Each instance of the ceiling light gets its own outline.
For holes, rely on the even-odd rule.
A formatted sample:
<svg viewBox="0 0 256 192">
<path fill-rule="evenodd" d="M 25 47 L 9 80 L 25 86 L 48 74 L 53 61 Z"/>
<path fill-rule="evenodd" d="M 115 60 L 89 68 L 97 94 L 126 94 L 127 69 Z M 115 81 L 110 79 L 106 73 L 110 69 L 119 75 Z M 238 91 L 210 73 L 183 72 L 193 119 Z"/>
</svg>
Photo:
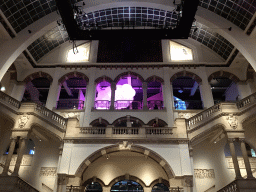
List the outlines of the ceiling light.
<svg viewBox="0 0 256 192">
<path fill-rule="evenodd" d="M 183 93 L 183 90 L 181 89 L 178 90 L 179 93 Z"/>
<path fill-rule="evenodd" d="M 5 91 L 6 90 L 5 87 L 1 87 L 1 91 Z"/>
</svg>

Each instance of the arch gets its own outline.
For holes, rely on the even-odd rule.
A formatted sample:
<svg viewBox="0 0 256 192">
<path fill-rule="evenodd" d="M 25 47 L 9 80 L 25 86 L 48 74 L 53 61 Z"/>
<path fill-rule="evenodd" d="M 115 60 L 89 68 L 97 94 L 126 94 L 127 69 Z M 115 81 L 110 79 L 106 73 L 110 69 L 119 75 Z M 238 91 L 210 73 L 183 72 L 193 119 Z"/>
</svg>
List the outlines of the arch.
<svg viewBox="0 0 256 192">
<path fill-rule="evenodd" d="M 93 182 L 96 182 L 100 184 L 102 186 L 100 187 L 105 187 L 106 186 L 104 182 L 100 179 L 96 177 L 92 177 L 94 178 L 91 178 L 83 182 L 82 186 L 86 186 L 85 187 Z"/>
<path fill-rule="evenodd" d="M 153 188 L 156 184 L 161 183 L 162 183 L 168 187 L 169 189 L 170 185 L 169 181 L 168 181 L 164 179 L 160 178 L 158 179 L 157 179 L 151 182 L 153 183 L 150 184 L 150 188 Z"/>
<path fill-rule="evenodd" d="M 115 152 L 122 151 L 122 149 L 120 149 L 119 144 L 115 144 L 117 145 L 113 145 L 102 148 L 96 151 L 87 157 L 80 165 L 77 170 L 74 176 L 81 177 L 82 175 L 86 170 L 89 164 L 93 163 L 96 160 L 102 156 L 107 154 Z M 142 146 L 132 144 L 130 150 L 132 152 L 136 152 L 144 155 L 146 151 L 148 155 L 147 156 L 151 158 L 158 163 L 163 168 L 166 173 L 168 178 L 170 179 L 175 177 L 175 175 L 171 167 L 167 161 L 161 156 L 157 153 L 153 151 L 152 150 Z"/>
<path fill-rule="evenodd" d="M 104 81 L 111 83 L 114 81 L 109 77 L 107 76 L 102 76 L 98 78 L 95 80 L 96 85 L 97 84 L 100 83 Z"/>
<path fill-rule="evenodd" d="M 98 119 L 93 120 L 89 125 L 93 126 L 93 128 L 95 124 L 101 124 L 105 126 L 105 127 L 109 125 L 109 122 L 107 120 L 98 118 Z"/>
<path fill-rule="evenodd" d="M 124 175 L 117 177 L 112 180 L 109 184 L 108 186 L 112 187 L 114 184 L 120 181 L 125 180 L 130 180 L 134 181 L 138 183 L 144 188 L 146 187 L 146 185 L 142 180 L 135 176 L 129 175 Z M 126 178 L 129 177 L 128 179 Z"/>
<path fill-rule="evenodd" d="M 141 82 L 144 82 L 144 78 L 140 75 L 134 72 L 128 71 L 129 72 L 125 72 L 118 75 L 114 80 L 115 83 L 117 83 L 120 79 L 122 76 L 130 75 L 135 77 L 139 78 Z"/>
<path fill-rule="evenodd" d="M 72 77 L 76 77 L 81 78 L 87 81 L 85 82 L 88 83 L 89 83 L 89 78 L 84 74 L 79 72 L 73 71 L 75 72 L 71 72 L 62 76 L 59 80 L 59 82 L 58 80 L 59 84 L 61 84 L 65 82 L 66 80 Z"/>
<path fill-rule="evenodd" d="M 163 120 L 161 119 L 158 119 L 158 123 L 159 127 L 164 127 L 169 125 Z M 156 119 L 155 119 L 150 120 L 147 124 L 147 125 L 152 126 L 155 120 L 156 122 Z"/>
<path fill-rule="evenodd" d="M 38 78 L 43 78 L 41 77 L 46 78 L 50 81 L 50 84 L 53 80 L 53 78 L 47 73 L 40 71 L 38 72 L 36 72 L 26 77 L 26 78 L 22 81 L 27 83 L 31 81 L 33 81 L 31 80 Z"/>
<path fill-rule="evenodd" d="M 164 80 L 160 77 L 154 75 L 150 77 L 149 77 L 144 81 L 148 83 L 151 82 L 155 82 L 153 81 L 159 82 L 163 84 L 164 82 Z"/>
<path fill-rule="evenodd" d="M 193 79 L 199 84 L 202 82 L 202 79 L 197 75 L 195 73 L 184 70 L 185 71 L 181 71 L 175 74 L 170 78 L 170 82 L 172 83 L 173 81 L 179 77 L 183 77 L 185 76 L 189 77 Z"/>
<path fill-rule="evenodd" d="M 210 82 L 213 78 L 220 77 L 225 77 L 231 80 L 236 83 L 238 83 L 240 80 L 237 76 L 229 72 L 223 71 L 219 71 L 212 73 L 208 78 L 208 82 Z"/>
<path fill-rule="evenodd" d="M 130 116 L 129 119 L 130 117 L 130 121 L 138 121 L 138 124 L 145 125 L 145 123 L 140 119 L 136 117 Z M 113 125 L 117 124 L 121 121 L 123 121 L 127 120 L 128 117 L 126 116 L 122 117 L 121 117 L 115 120 L 112 124 Z"/>
</svg>

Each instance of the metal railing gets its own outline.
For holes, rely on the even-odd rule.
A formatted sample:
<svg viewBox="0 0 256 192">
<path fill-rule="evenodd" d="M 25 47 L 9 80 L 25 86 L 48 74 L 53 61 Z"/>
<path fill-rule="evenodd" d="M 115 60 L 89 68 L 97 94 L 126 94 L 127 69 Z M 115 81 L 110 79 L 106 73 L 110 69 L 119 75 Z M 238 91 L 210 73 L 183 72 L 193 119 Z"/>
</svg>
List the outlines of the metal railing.
<svg viewBox="0 0 256 192">
<path fill-rule="evenodd" d="M 157 110 L 163 109 L 163 101 L 161 100 L 150 100 L 152 101 L 147 101 L 148 108 L 151 110 L 157 109 L 155 110 L 159 109 Z"/>
<path fill-rule="evenodd" d="M 117 100 L 119 101 L 115 101 L 115 109 L 142 109 L 142 101 L 125 100 L 124 100 Z"/>
<path fill-rule="evenodd" d="M 66 100 L 59 100 L 57 103 L 57 107 L 55 108 L 60 109 L 83 109 L 84 107 L 84 101 L 80 100 L 64 99 Z"/>
<path fill-rule="evenodd" d="M 110 109 L 111 102 L 108 100 L 97 100 L 96 102 L 95 100 L 94 108 L 97 109 L 102 109 L 102 110 L 106 109 Z"/>
</svg>

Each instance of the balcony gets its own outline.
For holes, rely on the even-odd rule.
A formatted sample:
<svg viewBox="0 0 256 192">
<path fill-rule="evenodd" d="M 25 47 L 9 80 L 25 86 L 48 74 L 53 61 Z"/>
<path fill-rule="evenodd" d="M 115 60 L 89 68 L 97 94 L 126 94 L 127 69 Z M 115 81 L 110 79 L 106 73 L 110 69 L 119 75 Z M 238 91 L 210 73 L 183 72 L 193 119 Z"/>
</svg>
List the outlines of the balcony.
<svg viewBox="0 0 256 192">
<path fill-rule="evenodd" d="M 147 105 L 149 110 L 162 110 L 163 108 L 163 101 L 161 100 L 149 100 L 151 101 L 147 101 Z"/>
<path fill-rule="evenodd" d="M 111 102 L 108 100 L 97 100 L 96 102 L 95 100 L 94 108 L 98 110 L 109 110 L 110 108 Z"/>
<path fill-rule="evenodd" d="M 196 100 L 191 100 L 183 101 L 179 100 L 181 101 L 174 101 L 174 106 L 176 110 L 181 110 L 196 109 L 203 109 L 203 105 L 202 101 Z"/>
<path fill-rule="evenodd" d="M 117 100 L 119 101 L 115 101 L 115 109 L 121 110 L 124 109 L 142 109 L 142 101 L 125 100 L 124 100 Z"/>
<path fill-rule="evenodd" d="M 59 100 L 57 103 L 56 109 L 83 109 L 84 107 L 84 102 L 83 100 L 69 99 L 64 99 L 66 100 L 62 99 L 64 100 Z"/>
</svg>

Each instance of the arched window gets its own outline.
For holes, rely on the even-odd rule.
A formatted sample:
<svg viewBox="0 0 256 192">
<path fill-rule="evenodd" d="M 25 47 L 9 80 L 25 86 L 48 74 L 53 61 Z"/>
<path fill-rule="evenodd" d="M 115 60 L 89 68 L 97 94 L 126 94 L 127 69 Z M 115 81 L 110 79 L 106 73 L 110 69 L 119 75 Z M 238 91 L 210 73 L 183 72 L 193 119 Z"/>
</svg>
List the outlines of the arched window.
<svg viewBox="0 0 256 192">
<path fill-rule="evenodd" d="M 47 99 L 50 86 L 50 81 L 48 78 L 42 77 L 38 77 L 40 78 L 36 78 L 31 81 L 30 81 L 26 84 L 26 88 L 24 93 L 22 101 L 32 101 L 37 103 L 41 105 L 45 105 Z"/>
<path fill-rule="evenodd" d="M 102 186 L 97 182 L 93 182 L 89 185 L 87 185 L 84 191 L 85 192 L 102 192 Z"/>
<path fill-rule="evenodd" d="M 108 109 L 110 108 L 111 96 L 111 85 L 110 83 L 106 81 L 101 81 L 103 82 L 98 83 L 96 87 L 95 104 L 95 109 Z"/>
<path fill-rule="evenodd" d="M 148 83 L 147 90 L 147 101 L 148 107 L 150 110 L 159 109 L 163 109 L 163 99 L 162 86 L 161 82 L 155 81 L 151 81 Z"/>
<path fill-rule="evenodd" d="M 154 185 L 152 189 L 152 192 L 169 192 L 169 188 L 165 185 L 163 183 L 159 183 L 155 185 Z"/>
<path fill-rule="evenodd" d="M 112 186 L 110 191 L 113 192 L 125 192 L 123 191 L 128 192 L 143 192 L 143 187 L 138 183 L 134 181 L 130 180 L 122 180 L 124 181 L 120 181 L 116 183 Z"/>
<path fill-rule="evenodd" d="M 203 107 L 202 101 L 201 100 L 201 96 L 199 88 L 199 84 L 193 79 L 190 77 L 186 76 L 182 76 L 175 79 L 172 83 L 173 87 L 174 103 L 175 109 L 181 110 L 192 109 L 202 109 Z"/>
</svg>

